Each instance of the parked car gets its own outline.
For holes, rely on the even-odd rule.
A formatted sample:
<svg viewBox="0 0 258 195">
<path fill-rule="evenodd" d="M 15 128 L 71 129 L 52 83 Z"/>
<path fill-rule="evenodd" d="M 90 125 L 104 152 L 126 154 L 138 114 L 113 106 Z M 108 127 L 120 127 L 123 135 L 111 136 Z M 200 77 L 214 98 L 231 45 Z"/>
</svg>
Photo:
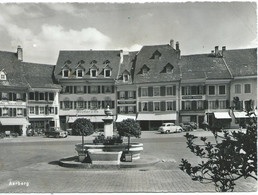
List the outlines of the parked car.
<svg viewBox="0 0 258 195">
<path fill-rule="evenodd" d="M 184 124 L 190 125 L 193 129 L 197 129 L 197 123 L 195 122 L 188 122 Z"/>
<path fill-rule="evenodd" d="M 190 124 L 186 123 L 180 123 L 181 128 L 182 126 L 183 131 L 192 131 L 193 129 L 193 128 Z"/>
<path fill-rule="evenodd" d="M 173 123 L 163 123 L 162 126 L 159 127 L 158 132 L 163 133 L 173 133 L 182 132 L 183 128 L 182 130 L 182 127 L 178 126 Z"/>
<path fill-rule="evenodd" d="M 50 137 L 61 138 L 65 138 L 69 135 L 68 134 L 66 131 L 64 131 L 57 127 L 52 127 L 47 131 L 45 133 L 46 137 Z"/>
<path fill-rule="evenodd" d="M 67 129 L 67 131 L 68 135 L 72 135 L 72 129 Z"/>
</svg>

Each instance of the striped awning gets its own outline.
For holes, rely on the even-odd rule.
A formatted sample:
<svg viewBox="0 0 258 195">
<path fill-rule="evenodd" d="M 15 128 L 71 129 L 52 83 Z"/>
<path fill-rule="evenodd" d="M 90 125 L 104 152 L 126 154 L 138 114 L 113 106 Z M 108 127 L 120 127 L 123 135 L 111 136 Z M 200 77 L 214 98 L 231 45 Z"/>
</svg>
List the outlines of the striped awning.
<svg viewBox="0 0 258 195">
<path fill-rule="evenodd" d="M 142 113 L 138 114 L 138 116 L 136 120 L 139 121 L 167 121 L 176 120 L 177 116 L 176 117 L 176 113 L 162 114 L 146 113 Z"/>
<path fill-rule="evenodd" d="M 246 112 L 233 112 L 236 119 L 237 118 L 248 118 L 249 116 L 248 117 Z"/>
<path fill-rule="evenodd" d="M 122 122 L 123 120 L 130 119 L 136 120 L 136 115 L 126 115 L 118 114 L 117 117 L 116 122 Z"/>
<path fill-rule="evenodd" d="M 27 125 L 31 124 L 24 118 L 1 118 L 0 120 L 0 124 L 3 126 L 17 125 L 18 126 Z"/>
<path fill-rule="evenodd" d="M 69 116 L 68 123 L 72 123 L 78 118 L 83 118 L 88 119 L 92 122 L 103 122 L 102 118 L 103 119 L 106 117 L 104 116 L 86 116 L 88 117 L 84 116 L 84 117 L 79 116 L 77 117 L 70 117 Z"/>
<path fill-rule="evenodd" d="M 231 119 L 231 117 L 228 112 L 214 112 L 214 115 L 216 119 Z"/>
</svg>

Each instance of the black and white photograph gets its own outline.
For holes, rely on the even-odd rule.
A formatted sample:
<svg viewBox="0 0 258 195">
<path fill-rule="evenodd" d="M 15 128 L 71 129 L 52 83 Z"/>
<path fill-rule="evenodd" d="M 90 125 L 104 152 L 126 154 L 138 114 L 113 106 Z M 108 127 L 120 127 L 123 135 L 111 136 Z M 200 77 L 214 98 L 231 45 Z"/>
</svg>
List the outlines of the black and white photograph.
<svg viewBox="0 0 258 195">
<path fill-rule="evenodd" d="M 251 1 L 135 1 L 85 1 L 4 1 L 0 2 L 0 194 L 13 193 L 44 193 L 48 194 L 65 193 L 215 193 L 219 192 L 256 193 L 257 189 L 257 37 L 257 1 Z"/>
</svg>

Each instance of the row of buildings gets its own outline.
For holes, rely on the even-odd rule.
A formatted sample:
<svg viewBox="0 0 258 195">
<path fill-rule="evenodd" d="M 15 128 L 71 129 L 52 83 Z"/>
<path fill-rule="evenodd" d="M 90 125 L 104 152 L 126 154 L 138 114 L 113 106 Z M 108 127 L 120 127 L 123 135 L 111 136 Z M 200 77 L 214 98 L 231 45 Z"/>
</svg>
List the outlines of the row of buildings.
<svg viewBox="0 0 258 195">
<path fill-rule="evenodd" d="M 108 51 L 104 50 L 100 51 L 93 50 L 85 51 L 60 51 L 56 65 L 48 65 L 22 62 L 22 48 L 18 47 L 17 52 L 0 52 L 0 130 L 13 129 L 23 129 L 23 134 L 27 127 L 36 128 L 47 128 L 54 126 L 69 129 L 76 118 L 89 118 L 97 128 L 103 128 L 104 109 L 109 106 L 113 112 L 115 121 L 119 122 L 127 118 L 132 118 L 139 121 L 143 130 L 154 130 L 164 122 L 173 122 L 177 124 L 187 122 L 196 122 L 200 128 L 205 120 L 212 126 L 218 126 L 226 128 L 233 128 L 243 124 L 247 117 L 244 112 L 248 107 L 257 110 L 257 49 L 246 49 L 228 50 L 224 46 L 220 51 L 217 45 L 211 53 L 192 55 L 181 55 L 179 44 L 171 40 L 169 44 L 161 45 L 143 46 L 140 51 L 132 52 L 127 52 L 116 50 Z"/>
</svg>

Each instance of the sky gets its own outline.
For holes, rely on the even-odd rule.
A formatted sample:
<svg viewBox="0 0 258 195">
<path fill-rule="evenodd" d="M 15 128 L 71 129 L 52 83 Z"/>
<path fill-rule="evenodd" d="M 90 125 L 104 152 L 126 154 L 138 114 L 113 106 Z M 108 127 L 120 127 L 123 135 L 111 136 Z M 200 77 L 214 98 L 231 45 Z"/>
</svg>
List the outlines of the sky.
<svg viewBox="0 0 258 195">
<path fill-rule="evenodd" d="M 227 49 L 251 48 L 257 47 L 257 25 L 256 2 L 218 2 L 156 3 L 73 3 L 0 3 L 0 51 L 7 51 L 16 52 L 17 46 L 21 45 L 23 49 L 23 59 L 27 62 L 31 62 L 49 64 L 56 64 L 58 56 L 60 50 L 115 50 L 138 51 L 145 45 L 152 45 L 169 44 L 171 39 L 179 42 L 182 55 L 198 54 L 211 52 L 215 46 L 226 46 Z"/>
</svg>

